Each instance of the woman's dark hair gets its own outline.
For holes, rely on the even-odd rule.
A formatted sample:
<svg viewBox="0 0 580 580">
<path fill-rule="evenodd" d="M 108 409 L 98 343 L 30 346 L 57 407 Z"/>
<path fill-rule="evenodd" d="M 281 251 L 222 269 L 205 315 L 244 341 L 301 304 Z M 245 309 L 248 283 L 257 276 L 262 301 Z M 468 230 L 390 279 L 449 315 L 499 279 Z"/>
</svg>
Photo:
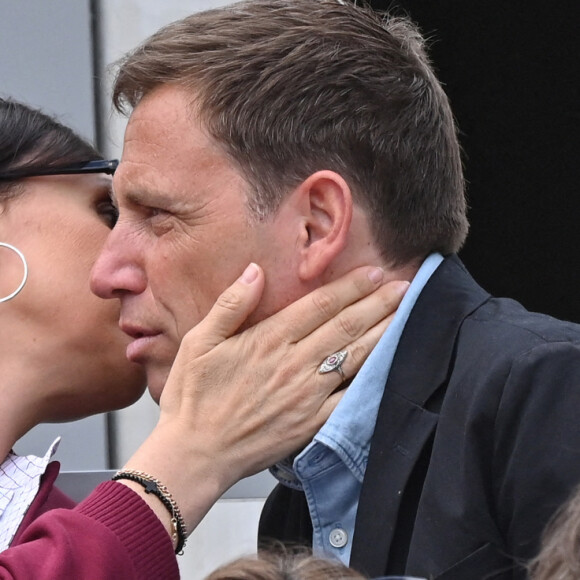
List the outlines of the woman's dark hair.
<svg viewBox="0 0 580 580">
<path fill-rule="evenodd" d="M 103 158 L 95 148 L 69 128 L 50 116 L 36 109 L 11 99 L 0 98 L 0 174 L 17 169 L 44 167 L 52 167 Z M 5 196 L 17 192 L 18 183 L 13 181 L 0 182 L 0 195 Z"/>
</svg>

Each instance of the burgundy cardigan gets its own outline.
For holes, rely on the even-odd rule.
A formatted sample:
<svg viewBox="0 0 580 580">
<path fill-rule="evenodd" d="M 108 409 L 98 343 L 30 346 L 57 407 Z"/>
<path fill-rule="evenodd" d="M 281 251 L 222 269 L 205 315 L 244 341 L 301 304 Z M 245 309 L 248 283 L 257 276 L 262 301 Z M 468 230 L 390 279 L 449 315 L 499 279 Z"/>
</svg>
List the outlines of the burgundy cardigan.
<svg viewBox="0 0 580 580">
<path fill-rule="evenodd" d="M 14 538 L 10 548 L 0 553 L 0 579 L 19 579 L 52 580 L 56 578 L 140 580 L 147 579 L 164 580 L 179 579 L 179 570 L 169 535 L 153 512 L 140 496 L 124 485 L 111 481 L 100 484 L 87 498 L 77 505 L 53 485 L 60 467 L 58 462 L 51 462 L 42 478 L 39 491 L 27 512 Z"/>
</svg>

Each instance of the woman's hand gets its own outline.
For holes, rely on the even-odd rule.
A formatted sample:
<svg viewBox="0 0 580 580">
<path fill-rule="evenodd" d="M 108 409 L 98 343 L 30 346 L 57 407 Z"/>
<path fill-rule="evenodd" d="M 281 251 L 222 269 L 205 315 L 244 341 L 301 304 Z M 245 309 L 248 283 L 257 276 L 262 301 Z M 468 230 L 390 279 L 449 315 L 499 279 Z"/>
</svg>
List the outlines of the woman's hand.
<svg viewBox="0 0 580 580">
<path fill-rule="evenodd" d="M 244 274 L 222 294 L 206 318 L 185 336 L 160 400 L 161 415 L 157 428 L 125 467 L 149 472 L 167 486 L 178 502 L 190 530 L 226 489 L 243 477 L 255 473 L 296 450 L 309 441 L 328 417 L 342 396 L 340 387 L 343 380 L 338 372 L 318 373 L 319 366 L 326 357 L 339 350 L 349 351 L 342 368 L 347 380 L 356 373 L 385 330 L 408 286 L 406 281 L 382 285 L 382 270 L 365 266 L 315 291 L 276 314 L 239 334 L 235 333 L 258 304 L 264 285 L 264 274 L 258 266 L 250 265 Z"/>
</svg>

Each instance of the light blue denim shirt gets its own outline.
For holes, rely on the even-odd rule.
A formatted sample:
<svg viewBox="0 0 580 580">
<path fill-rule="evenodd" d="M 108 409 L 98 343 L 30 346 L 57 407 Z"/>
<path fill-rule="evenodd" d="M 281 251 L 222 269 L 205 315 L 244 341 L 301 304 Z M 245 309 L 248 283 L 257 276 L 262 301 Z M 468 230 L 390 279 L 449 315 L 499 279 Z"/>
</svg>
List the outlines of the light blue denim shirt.
<svg viewBox="0 0 580 580">
<path fill-rule="evenodd" d="M 444 258 L 439 254 L 431 254 L 424 262 L 414 278 L 388 328 L 350 385 L 337 407 L 309 445 L 294 459 L 293 466 L 279 464 L 270 470 L 281 483 L 293 488 L 304 490 L 308 504 L 313 526 L 313 550 L 316 555 L 338 559 L 348 566 L 350 558 L 355 521 L 359 498 L 378 410 L 393 358 L 406 322 L 417 299 L 429 279 Z"/>
</svg>

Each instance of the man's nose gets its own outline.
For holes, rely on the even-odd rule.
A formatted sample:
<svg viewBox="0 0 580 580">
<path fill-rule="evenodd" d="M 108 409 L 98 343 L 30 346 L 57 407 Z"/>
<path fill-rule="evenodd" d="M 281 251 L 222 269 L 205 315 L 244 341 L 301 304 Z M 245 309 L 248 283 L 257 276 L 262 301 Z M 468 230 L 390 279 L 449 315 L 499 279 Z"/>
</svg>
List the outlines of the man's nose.
<svg viewBox="0 0 580 580">
<path fill-rule="evenodd" d="M 121 227 L 116 226 L 110 233 L 92 269 L 90 279 L 90 287 L 93 293 L 102 298 L 108 299 L 113 298 L 119 298 L 126 294 L 138 294 L 144 291 L 147 285 L 145 273 L 140 261 L 138 249 L 129 236 L 125 235 Z"/>
</svg>

